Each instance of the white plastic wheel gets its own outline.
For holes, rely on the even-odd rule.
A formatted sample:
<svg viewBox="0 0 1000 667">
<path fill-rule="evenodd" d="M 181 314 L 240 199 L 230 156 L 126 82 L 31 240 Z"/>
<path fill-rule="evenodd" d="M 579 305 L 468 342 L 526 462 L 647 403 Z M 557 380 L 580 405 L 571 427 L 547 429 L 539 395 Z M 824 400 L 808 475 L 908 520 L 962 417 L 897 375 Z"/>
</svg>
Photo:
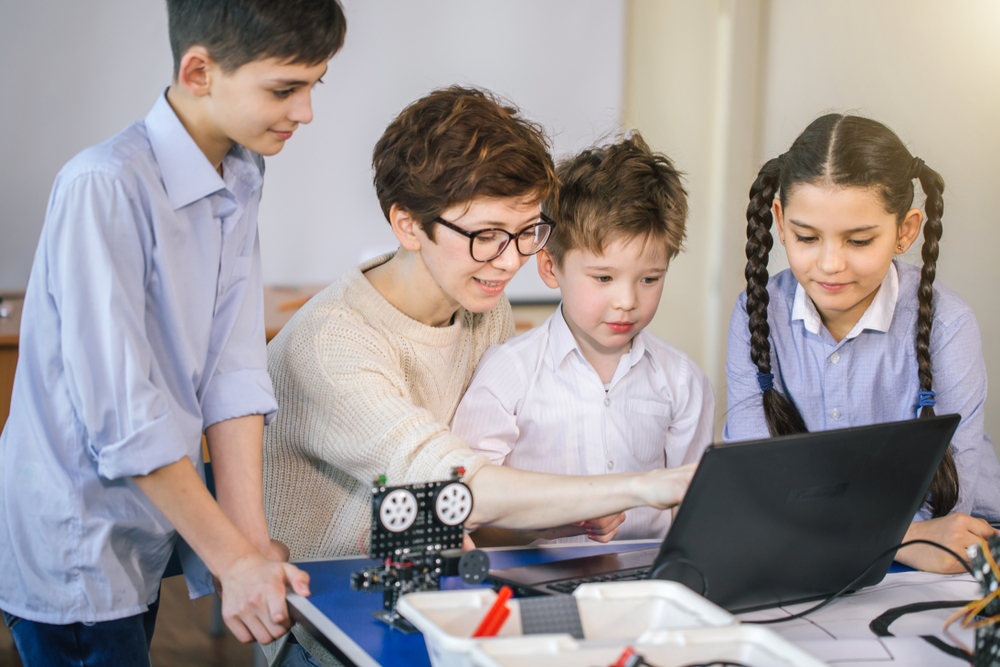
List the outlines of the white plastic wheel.
<svg viewBox="0 0 1000 667">
<path fill-rule="evenodd" d="M 469 488 L 461 483 L 455 482 L 446 486 L 438 493 L 435 505 L 436 514 L 439 520 L 446 525 L 453 526 L 462 523 L 471 514 L 472 504 L 472 497 Z"/>
<path fill-rule="evenodd" d="M 397 489 L 392 491 L 383 498 L 380 506 L 379 515 L 382 526 L 391 532 L 397 533 L 407 530 L 416 520 L 418 505 L 415 497 L 410 491 L 403 489 Z"/>
</svg>

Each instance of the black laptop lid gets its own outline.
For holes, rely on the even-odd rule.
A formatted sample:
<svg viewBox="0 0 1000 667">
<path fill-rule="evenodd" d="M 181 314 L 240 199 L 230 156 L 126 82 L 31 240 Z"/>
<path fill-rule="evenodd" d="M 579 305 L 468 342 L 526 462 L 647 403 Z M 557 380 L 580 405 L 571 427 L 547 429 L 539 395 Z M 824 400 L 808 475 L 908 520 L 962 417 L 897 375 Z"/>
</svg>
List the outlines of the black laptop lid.
<svg viewBox="0 0 1000 667">
<path fill-rule="evenodd" d="M 827 597 L 853 580 L 883 551 L 901 542 L 961 419 L 957 414 L 924 419 L 710 446 L 705 453 L 653 567 L 653 577 L 678 580 L 730 611 L 742 611 Z M 872 585 L 882 579 L 893 561 L 890 554 L 857 587 Z"/>
</svg>

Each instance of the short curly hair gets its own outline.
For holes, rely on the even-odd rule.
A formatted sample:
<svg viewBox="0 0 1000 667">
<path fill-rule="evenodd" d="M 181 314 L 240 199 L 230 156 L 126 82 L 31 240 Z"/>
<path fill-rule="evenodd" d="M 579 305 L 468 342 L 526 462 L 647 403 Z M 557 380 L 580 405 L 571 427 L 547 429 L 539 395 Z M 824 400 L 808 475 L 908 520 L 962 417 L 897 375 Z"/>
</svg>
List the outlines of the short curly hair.
<svg viewBox="0 0 1000 667">
<path fill-rule="evenodd" d="M 687 194 L 681 183 L 681 174 L 664 154 L 653 152 L 637 130 L 614 143 L 590 148 L 558 164 L 557 175 L 561 183 L 557 198 L 550 198 L 543 207 L 548 216 L 559 218 L 546 247 L 560 269 L 567 253 L 578 248 L 601 256 L 609 243 L 619 239 L 641 238 L 644 242 L 661 241 L 666 242 L 668 262 L 682 249 L 688 212 Z"/>
<path fill-rule="evenodd" d="M 547 139 L 539 126 L 524 119 L 517 108 L 486 90 L 454 86 L 434 91 L 405 108 L 388 126 L 373 150 L 374 185 L 382 209 L 388 221 L 392 205 L 396 205 L 415 218 L 429 238 L 434 239 L 432 220 L 449 207 L 481 197 L 531 197 L 543 201 L 557 193 L 558 183 Z"/>
</svg>

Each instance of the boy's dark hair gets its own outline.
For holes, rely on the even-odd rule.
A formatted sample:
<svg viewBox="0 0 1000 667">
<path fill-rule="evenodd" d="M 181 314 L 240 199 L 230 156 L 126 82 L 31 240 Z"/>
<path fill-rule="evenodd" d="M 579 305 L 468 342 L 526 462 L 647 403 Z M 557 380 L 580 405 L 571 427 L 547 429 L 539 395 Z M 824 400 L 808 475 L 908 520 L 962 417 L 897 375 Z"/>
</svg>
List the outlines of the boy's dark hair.
<svg viewBox="0 0 1000 667">
<path fill-rule="evenodd" d="M 771 373 L 771 356 L 767 318 L 768 253 L 771 247 L 772 201 L 777 194 L 784 208 L 795 187 L 801 184 L 869 189 L 877 194 L 887 212 L 895 215 L 901 224 L 914 199 L 913 179 L 918 177 L 926 197 L 921 279 L 918 288 L 918 314 L 915 343 L 921 392 L 931 392 L 932 382 L 929 346 L 933 309 L 933 290 L 942 224 L 944 182 L 940 175 L 911 154 L 896 134 L 885 125 L 864 117 L 829 114 L 814 120 L 794 142 L 788 152 L 767 162 L 761 169 L 750 191 L 746 248 L 747 310 L 751 340 L 751 358 L 758 369 L 758 379 Z M 773 387 L 763 391 L 764 413 L 771 435 L 806 432 L 805 423 L 793 402 Z M 932 481 L 929 504 L 934 517 L 947 515 L 958 501 L 959 481 L 950 446 Z M 923 406 L 920 417 L 934 415 L 933 407 Z M 770 384 L 770 379 L 764 379 L 762 388 Z"/>
<path fill-rule="evenodd" d="M 560 163 L 557 169 L 560 185 L 558 199 L 546 202 L 545 211 L 551 217 L 559 219 L 545 247 L 559 267 L 570 250 L 580 249 L 601 255 L 609 243 L 622 238 L 665 242 L 668 262 L 680 251 L 685 237 L 685 224 L 688 210 L 685 190 L 681 183 L 681 174 L 664 154 L 653 152 L 636 130 L 613 144 L 590 148 Z"/>
<path fill-rule="evenodd" d="M 343 45 L 347 22 L 338 0 L 181 0 L 167 0 L 170 44 L 174 59 L 174 77 L 178 75 L 181 58 L 190 47 L 197 45 L 203 46 L 225 72 L 231 72 L 251 61 L 266 58 L 274 58 L 289 63 L 319 64 L 331 58 Z"/>
<path fill-rule="evenodd" d="M 374 183 L 379 202 L 388 221 L 393 203 L 414 217 L 429 238 L 434 239 L 434 219 L 449 207 L 470 201 L 479 196 L 503 198 L 531 196 L 543 201 L 556 191 L 558 184 L 546 137 L 539 126 L 524 119 L 516 107 L 485 90 L 453 86 L 434 91 L 406 107 L 388 126 L 373 150 Z"/>
</svg>

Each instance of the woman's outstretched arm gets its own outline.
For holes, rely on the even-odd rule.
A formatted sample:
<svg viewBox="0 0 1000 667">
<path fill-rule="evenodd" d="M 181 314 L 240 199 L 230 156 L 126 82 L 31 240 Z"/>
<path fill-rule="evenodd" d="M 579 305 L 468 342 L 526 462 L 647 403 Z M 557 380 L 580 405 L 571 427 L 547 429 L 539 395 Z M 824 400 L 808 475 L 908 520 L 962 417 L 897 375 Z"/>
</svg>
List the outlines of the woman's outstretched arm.
<svg viewBox="0 0 1000 667">
<path fill-rule="evenodd" d="M 666 510 L 680 502 L 694 473 L 696 463 L 679 467 L 638 473 L 589 476 L 565 476 L 530 472 L 502 466 L 484 465 L 468 481 L 474 497 L 474 508 L 465 526 L 472 529 L 486 525 L 504 528 L 538 530 L 615 514 L 642 505 Z"/>
</svg>

